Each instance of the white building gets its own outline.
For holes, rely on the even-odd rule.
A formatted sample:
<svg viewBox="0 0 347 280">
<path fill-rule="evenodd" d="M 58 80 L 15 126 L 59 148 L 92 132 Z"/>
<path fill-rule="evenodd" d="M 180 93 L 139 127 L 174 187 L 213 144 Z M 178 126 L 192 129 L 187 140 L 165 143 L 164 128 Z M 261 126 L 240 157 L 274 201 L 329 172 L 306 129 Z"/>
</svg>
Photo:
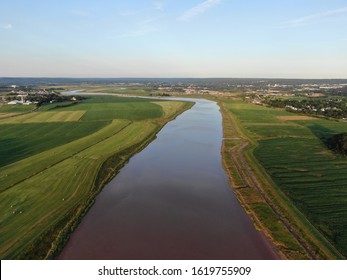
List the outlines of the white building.
<svg viewBox="0 0 347 280">
<path fill-rule="evenodd" d="M 9 102 L 6 104 L 13 105 L 22 104 L 22 102 L 17 100 L 14 100 Z"/>
</svg>

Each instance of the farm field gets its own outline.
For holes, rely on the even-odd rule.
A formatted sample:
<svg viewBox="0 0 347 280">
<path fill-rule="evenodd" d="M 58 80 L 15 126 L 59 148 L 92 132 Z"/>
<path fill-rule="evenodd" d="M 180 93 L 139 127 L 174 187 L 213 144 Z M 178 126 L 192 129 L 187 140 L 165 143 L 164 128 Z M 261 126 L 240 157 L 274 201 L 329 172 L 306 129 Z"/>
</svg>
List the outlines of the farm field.
<svg viewBox="0 0 347 280">
<path fill-rule="evenodd" d="M 264 181 L 270 182 L 272 187 L 264 188 L 268 195 L 282 214 L 293 226 L 294 230 L 306 239 L 307 252 L 318 258 L 340 258 L 338 253 L 331 249 L 331 243 L 343 256 L 347 257 L 347 159 L 333 152 L 327 148 L 325 141 L 335 134 L 347 131 L 347 123 L 296 115 L 283 110 L 249 104 L 241 101 L 224 102 L 226 108 L 233 118 L 233 122 L 238 125 L 239 133 L 250 145 L 244 152 L 253 171 L 258 173 L 259 180 L 265 185 Z M 246 198 L 251 189 L 247 190 L 240 189 L 239 193 Z M 252 210 L 262 216 L 254 203 Z M 244 183 L 235 175 L 236 182 L 240 185 Z M 275 189 L 279 194 L 273 194 Z"/>
<path fill-rule="evenodd" d="M 99 130 L 111 122 L 106 121 L 101 121 L 97 122 L 73 122 L 65 123 L 61 122 L 57 123 L 38 123 L 18 124 L 14 125 L 8 124 L 1 124 L 0 145 L 0 152 L 1 156 L 0 161 L 0 166 L 4 166 L 32 155 L 49 150 L 57 146 L 63 145 L 93 133 Z"/>
<path fill-rule="evenodd" d="M 22 114 L 28 112 L 29 112 L 34 109 L 35 109 L 36 106 L 35 105 L 31 105 L 19 106 L 15 105 L 1 104 L 0 102 L 0 120 L 4 118 L 6 118 Z"/>
<path fill-rule="evenodd" d="M 22 106 L 14 105 L 0 104 L 0 112 L 1 114 L 8 113 L 22 113 L 30 111 L 34 109 L 35 109 L 36 106 L 34 105 L 28 105 Z"/>
<path fill-rule="evenodd" d="M 27 114 L 4 119 L 0 120 L 0 124 L 7 124 L 28 123 L 38 123 L 61 122 L 75 122 L 79 120 L 86 112 L 81 110 L 75 111 L 68 111 L 58 112 L 56 109 L 55 111 L 43 112 L 34 112 L 28 115 Z"/>
<path fill-rule="evenodd" d="M 82 121 L 88 121 L 118 119 L 139 120 L 159 118 L 162 116 L 162 110 L 160 106 L 151 102 L 146 101 L 143 99 L 132 101 L 135 98 L 117 97 L 117 102 L 113 101 L 115 97 L 106 95 L 104 96 L 100 95 L 92 99 L 88 98 L 81 103 L 72 107 L 68 107 L 58 108 L 53 111 L 60 112 L 69 112 L 71 109 L 81 111 L 85 111 L 85 113 L 81 118 Z"/>
<path fill-rule="evenodd" d="M 109 96 L 107 97 L 90 97 L 86 100 L 65 110 L 61 108 L 26 114 L 28 120 L 35 118 L 35 122 L 7 123 L 0 123 L 1 134 L 0 141 L 6 145 L 13 145 L 13 153 L 7 152 L 6 148 L 1 146 L 0 189 L 0 225 L 0 255 L 2 259 L 36 259 L 53 258 L 65 243 L 70 233 L 76 226 L 81 217 L 92 203 L 95 196 L 106 182 L 125 164 L 129 157 L 144 147 L 154 138 L 156 133 L 166 122 L 192 105 L 184 102 L 175 102 L 169 107 L 164 100 L 155 105 L 151 100 L 125 99 Z M 64 117 L 60 117 L 61 113 L 83 112 L 90 115 L 89 119 L 78 118 L 74 120 Z M 58 114 L 54 122 L 47 122 L 47 113 Z M 125 113 L 113 113 L 117 108 Z M 104 109 L 106 113 L 98 114 Z"/>
</svg>

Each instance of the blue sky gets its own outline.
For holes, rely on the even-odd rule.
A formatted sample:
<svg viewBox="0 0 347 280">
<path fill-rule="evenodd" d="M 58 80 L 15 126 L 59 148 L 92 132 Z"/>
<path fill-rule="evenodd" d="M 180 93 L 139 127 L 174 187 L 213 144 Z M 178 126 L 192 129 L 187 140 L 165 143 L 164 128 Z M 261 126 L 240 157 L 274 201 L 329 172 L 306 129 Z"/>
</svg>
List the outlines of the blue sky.
<svg viewBox="0 0 347 280">
<path fill-rule="evenodd" d="M 347 0 L 187 0 L 183 1 L 171 0 L 101 0 L 54 0 L 0 0 L 0 76 L 91 77 L 258 77 L 289 78 L 347 78 Z"/>
</svg>

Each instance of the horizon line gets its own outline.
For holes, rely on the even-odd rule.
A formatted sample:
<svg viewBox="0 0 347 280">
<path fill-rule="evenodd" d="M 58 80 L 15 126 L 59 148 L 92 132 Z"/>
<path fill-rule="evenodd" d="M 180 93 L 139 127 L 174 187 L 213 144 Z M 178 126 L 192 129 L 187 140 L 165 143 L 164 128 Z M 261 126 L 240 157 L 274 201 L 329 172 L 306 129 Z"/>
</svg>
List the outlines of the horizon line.
<svg viewBox="0 0 347 280">
<path fill-rule="evenodd" d="M 52 77 L 48 76 L 0 76 L 0 79 L 263 79 L 268 80 L 266 79 L 281 80 L 347 80 L 347 76 L 346 78 L 305 78 L 285 77 L 281 78 L 282 77 L 72 77 L 56 76 Z"/>
</svg>

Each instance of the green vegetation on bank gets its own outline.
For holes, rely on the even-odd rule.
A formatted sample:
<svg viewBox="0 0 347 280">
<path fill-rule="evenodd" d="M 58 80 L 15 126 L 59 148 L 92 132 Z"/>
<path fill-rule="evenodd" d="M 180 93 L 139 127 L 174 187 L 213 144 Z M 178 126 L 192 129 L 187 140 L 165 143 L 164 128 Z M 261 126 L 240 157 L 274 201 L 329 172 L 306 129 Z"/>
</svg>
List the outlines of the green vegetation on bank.
<svg viewBox="0 0 347 280">
<path fill-rule="evenodd" d="M 347 256 L 347 191 L 346 187 L 347 159 L 331 151 L 326 144 L 326 140 L 331 138 L 334 134 L 345 132 L 347 128 L 346 123 L 321 119 L 317 119 L 288 112 L 283 109 L 277 109 L 250 104 L 239 100 L 223 100 L 224 122 L 229 124 L 224 127 L 226 137 L 241 137 L 241 144 L 236 143 L 232 144 L 225 140 L 224 147 L 224 158 L 226 168 L 241 202 L 254 217 L 255 223 L 259 225 L 274 242 L 285 257 L 295 259 L 306 258 L 340 259 L 342 255 Z M 235 162 L 241 162 L 239 167 L 235 169 Z M 243 157 L 247 164 L 242 164 Z"/>
<path fill-rule="evenodd" d="M 1 134 L 0 141 L 7 145 L 14 144 L 13 154 L 8 153 L 3 157 L 7 150 L 1 148 L 0 187 L 0 255 L 2 259 L 36 259 L 53 258 L 63 246 L 83 215 L 92 204 L 96 195 L 107 181 L 121 168 L 132 155 L 146 146 L 166 122 L 190 107 L 192 103 L 176 102 L 169 106 L 170 101 L 162 101 L 156 104 L 151 100 L 106 96 L 108 97 L 91 97 L 69 108 L 59 107 L 46 111 L 26 114 L 28 120 L 35 116 L 35 123 L 23 121 L 19 124 L 0 124 Z M 54 122 L 47 123 L 47 112 L 58 114 L 72 112 L 86 112 L 79 119 L 69 121 L 59 118 Z M 83 117 L 89 114 L 88 118 Z"/>
</svg>

